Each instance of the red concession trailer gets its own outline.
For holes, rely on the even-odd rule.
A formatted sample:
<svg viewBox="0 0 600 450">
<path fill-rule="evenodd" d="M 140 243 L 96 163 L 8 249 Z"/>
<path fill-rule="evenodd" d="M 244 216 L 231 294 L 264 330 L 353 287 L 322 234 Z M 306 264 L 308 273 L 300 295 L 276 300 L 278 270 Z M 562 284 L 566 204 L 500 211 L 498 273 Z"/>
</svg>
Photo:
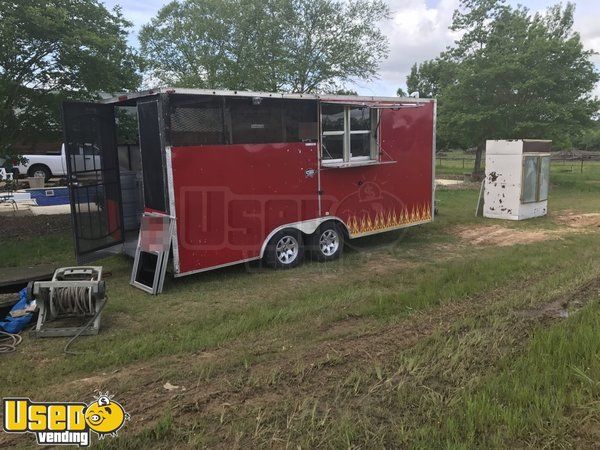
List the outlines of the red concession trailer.
<svg viewBox="0 0 600 450">
<path fill-rule="evenodd" d="M 120 108 L 136 111 L 139 136 L 141 194 L 144 214 L 141 221 L 132 283 L 154 293 L 162 289 L 162 282 L 153 273 L 164 270 L 171 255 L 173 276 L 177 277 L 262 258 L 273 267 L 294 267 L 307 255 L 319 260 L 335 259 L 342 253 L 344 241 L 433 221 L 436 100 L 425 99 L 267 93 L 166 88 L 121 96 L 96 103 L 65 102 L 62 111 L 76 249 L 79 260 L 92 258 L 125 245 L 128 237 L 123 225 L 123 200 L 117 143 L 118 128 L 125 123 Z M 91 167 L 86 166 L 85 150 L 98 157 L 89 157 Z"/>
</svg>

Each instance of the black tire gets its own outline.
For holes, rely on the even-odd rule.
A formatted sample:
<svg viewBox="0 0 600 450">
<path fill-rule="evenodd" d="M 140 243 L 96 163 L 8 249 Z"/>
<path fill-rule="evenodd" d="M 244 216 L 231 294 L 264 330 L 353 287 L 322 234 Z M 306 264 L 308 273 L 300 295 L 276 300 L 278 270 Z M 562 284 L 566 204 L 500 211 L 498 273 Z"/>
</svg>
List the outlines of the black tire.
<svg viewBox="0 0 600 450">
<path fill-rule="evenodd" d="M 332 221 L 322 223 L 314 233 L 309 236 L 307 245 L 313 259 L 324 262 L 325 261 L 332 261 L 340 258 L 343 253 L 344 243 L 345 238 L 344 233 L 340 225 Z"/>
<path fill-rule="evenodd" d="M 28 176 L 30 177 L 34 177 L 36 173 L 43 173 L 44 175 L 45 182 L 48 182 L 52 174 L 51 173 L 50 169 L 46 166 L 42 164 L 33 164 L 28 170 Z"/>
<path fill-rule="evenodd" d="M 294 229 L 285 229 L 276 233 L 270 240 L 265 249 L 264 258 L 266 264 L 272 268 L 281 269 L 289 269 L 298 266 L 302 261 L 304 257 L 304 246 L 302 237 L 302 233 Z M 285 262 L 286 258 L 290 262 Z"/>
</svg>

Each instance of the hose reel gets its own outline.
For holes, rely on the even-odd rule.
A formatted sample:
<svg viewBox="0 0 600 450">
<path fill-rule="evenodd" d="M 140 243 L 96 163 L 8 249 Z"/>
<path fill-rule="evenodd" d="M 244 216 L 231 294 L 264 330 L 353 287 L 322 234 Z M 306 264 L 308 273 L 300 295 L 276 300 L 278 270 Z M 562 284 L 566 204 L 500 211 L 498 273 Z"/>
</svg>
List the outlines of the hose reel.
<svg viewBox="0 0 600 450">
<path fill-rule="evenodd" d="M 105 283 L 102 279 L 102 267 L 98 266 L 61 267 L 55 271 L 51 281 L 32 282 L 28 287 L 28 296 L 36 299 L 39 310 L 38 321 L 35 329 L 31 333 L 36 337 L 46 337 L 92 335 L 98 334 L 100 325 L 100 314 L 106 302 L 106 296 Z M 75 319 L 88 322 L 83 329 L 81 322 L 75 326 L 49 326 L 51 322 L 63 324 Z"/>
</svg>

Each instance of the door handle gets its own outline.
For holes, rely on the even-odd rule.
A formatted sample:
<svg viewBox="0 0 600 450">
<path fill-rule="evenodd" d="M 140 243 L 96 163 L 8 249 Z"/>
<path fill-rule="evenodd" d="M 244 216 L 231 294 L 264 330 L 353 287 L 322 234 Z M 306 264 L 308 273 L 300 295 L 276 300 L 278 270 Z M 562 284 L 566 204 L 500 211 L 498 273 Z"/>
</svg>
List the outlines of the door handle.
<svg viewBox="0 0 600 450">
<path fill-rule="evenodd" d="M 313 178 L 316 172 L 316 170 L 314 169 L 306 169 L 305 172 L 305 177 L 308 178 Z"/>
</svg>

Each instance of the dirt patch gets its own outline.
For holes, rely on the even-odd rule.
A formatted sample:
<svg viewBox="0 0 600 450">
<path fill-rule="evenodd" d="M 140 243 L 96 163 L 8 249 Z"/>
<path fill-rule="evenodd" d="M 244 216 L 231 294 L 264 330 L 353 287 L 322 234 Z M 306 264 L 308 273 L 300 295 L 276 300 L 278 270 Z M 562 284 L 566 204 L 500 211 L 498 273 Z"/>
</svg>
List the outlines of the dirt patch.
<svg viewBox="0 0 600 450">
<path fill-rule="evenodd" d="M 481 226 L 462 226 L 455 229 L 455 233 L 462 239 L 473 245 L 490 246 L 508 246 L 531 243 L 555 239 L 560 239 L 568 233 L 594 231 L 600 229 L 600 213 L 581 213 L 568 212 L 554 217 L 555 222 L 567 227 L 555 230 L 539 229 L 522 229 L 510 228 L 499 225 Z"/>
<path fill-rule="evenodd" d="M 445 186 L 452 185 L 461 184 L 465 181 L 462 180 L 441 178 L 436 178 L 435 182 L 437 187 L 439 185 Z"/>
<path fill-rule="evenodd" d="M 457 183 L 436 184 L 436 190 L 475 190 L 480 188 L 480 183 L 478 182 L 466 181 L 458 180 L 451 180 L 456 182 Z"/>
<path fill-rule="evenodd" d="M 382 252 L 368 255 L 365 262 L 362 265 L 364 272 L 373 275 L 384 275 L 392 271 L 414 267 L 416 264 L 393 256 Z"/>
<path fill-rule="evenodd" d="M 17 238 L 21 239 L 33 236 L 42 236 L 67 231 L 71 229 L 70 215 L 62 214 L 61 215 L 43 216 L 4 216 L 0 218 L 2 225 L 2 234 L 3 238 Z"/>
<path fill-rule="evenodd" d="M 553 239 L 559 239 L 564 232 L 555 230 L 522 230 L 509 228 L 498 225 L 482 226 L 459 227 L 456 232 L 461 238 L 474 245 L 509 246 L 543 241 Z"/>
<path fill-rule="evenodd" d="M 573 213 L 567 213 L 557 217 L 556 221 L 561 224 L 566 225 L 572 228 L 578 229 L 589 228 L 600 228 L 600 213 L 585 213 L 581 214 Z"/>
</svg>

